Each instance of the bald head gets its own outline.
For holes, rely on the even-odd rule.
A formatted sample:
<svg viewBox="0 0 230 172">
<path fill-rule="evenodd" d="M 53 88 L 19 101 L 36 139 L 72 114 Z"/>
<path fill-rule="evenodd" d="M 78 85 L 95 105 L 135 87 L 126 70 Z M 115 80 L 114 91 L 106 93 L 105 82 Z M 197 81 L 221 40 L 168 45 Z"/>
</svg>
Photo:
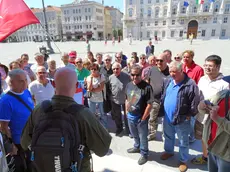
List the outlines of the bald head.
<svg viewBox="0 0 230 172">
<path fill-rule="evenodd" d="M 75 71 L 70 69 L 66 67 L 59 69 L 55 74 L 54 78 L 56 87 L 56 95 L 61 95 L 69 97 L 73 97 L 76 90 L 77 78 L 76 72 Z"/>
</svg>

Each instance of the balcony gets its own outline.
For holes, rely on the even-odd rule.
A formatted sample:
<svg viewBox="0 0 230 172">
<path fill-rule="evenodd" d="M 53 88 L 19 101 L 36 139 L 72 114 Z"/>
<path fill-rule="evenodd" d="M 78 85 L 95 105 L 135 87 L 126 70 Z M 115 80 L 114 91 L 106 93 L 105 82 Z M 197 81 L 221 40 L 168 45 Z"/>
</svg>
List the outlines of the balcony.
<svg viewBox="0 0 230 172">
<path fill-rule="evenodd" d="M 126 21 L 124 22 L 129 21 L 134 21 L 138 18 L 137 17 L 136 15 L 131 16 L 133 17 L 128 16 L 124 16 L 122 19 L 122 21 Z"/>
</svg>

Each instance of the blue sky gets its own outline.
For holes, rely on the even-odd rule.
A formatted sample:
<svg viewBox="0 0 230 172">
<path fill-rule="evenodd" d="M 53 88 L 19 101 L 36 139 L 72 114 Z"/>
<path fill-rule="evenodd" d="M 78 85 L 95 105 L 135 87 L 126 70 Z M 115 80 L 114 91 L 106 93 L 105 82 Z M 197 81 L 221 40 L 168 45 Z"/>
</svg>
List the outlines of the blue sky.
<svg viewBox="0 0 230 172">
<path fill-rule="evenodd" d="M 45 6 L 50 5 L 59 6 L 63 4 L 67 4 L 72 2 L 75 0 L 44 0 L 45 4 Z M 123 0 L 104 0 L 105 5 L 113 6 L 119 8 L 122 12 L 123 10 Z M 41 0 L 25 0 L 26 4 L 30 7 L 35 7 L 39 8 L 42 7 L 42 4 Z M 101 0 L 100 0 L 96 0 L 94 1 L 101 2 Z"/>
</svg>

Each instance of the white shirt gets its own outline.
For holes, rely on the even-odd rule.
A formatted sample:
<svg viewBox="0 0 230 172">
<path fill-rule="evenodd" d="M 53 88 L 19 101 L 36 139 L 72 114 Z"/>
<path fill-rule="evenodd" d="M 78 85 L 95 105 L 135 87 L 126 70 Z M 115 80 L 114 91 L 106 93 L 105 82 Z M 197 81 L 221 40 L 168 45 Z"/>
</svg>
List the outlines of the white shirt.
<svg viewBox="0 0 230 172">
<path fill-rule="evenodd" d="M 45 87 L 43 84 L 39 83 L 39 81 L 37 80 L 33 81 L 29 86 L 29 90 L 32 96 L 34 96 L 34 97 L 36 101 L 36 105 L 40 103 L 45 100 L 51 100 L 51 99 L 54 95 L 55 94 L 55 90 L 50 81 L 49 81 Z"/>
<path fill-rule="evenodd" d="M 74 65 L 70 63 L 69 62 L 66 66 L 62 61 L 62 63 L 59 68 L 67 67 L 68 68 L 74 70 L 76 69 L 75 65 Z"/>
<path fill-rule="evenodd" d="M 226 81 L 222 80 L 223 76 L 221 73 L 220 73 L 218 77 L 214 80 L 210 80 L 210 78 L 206 75 L 200 78 L 198 85 L 199 88 L 201 92 L 204 97 L 204 99 L 208 99 L 213 96 L 218 92 L 226 89 L 229 89 L 229 85 Z"/>
</svg>

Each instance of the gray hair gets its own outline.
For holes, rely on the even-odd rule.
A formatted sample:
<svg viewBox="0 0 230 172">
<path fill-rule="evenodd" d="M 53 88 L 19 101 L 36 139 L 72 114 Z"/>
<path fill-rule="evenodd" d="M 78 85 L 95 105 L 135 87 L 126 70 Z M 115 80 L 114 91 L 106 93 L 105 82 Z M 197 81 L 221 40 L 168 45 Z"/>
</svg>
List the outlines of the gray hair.
<svg viewBox="0 0 230 172">
<path fill-rule="evenodd" d="M 139 58 L 143 57 L 147 57 L 146 56 L 145 54 L 141 54 Z"/>
<path fill-rule="evenodd" d="M 104 56 L 103 54 L 103 60 L 105 60 L 106 58 L 110 58 L 108 59 L 112 60 L 112 58 L 109 54 L 105 54 Z"/>
<path fill-rule="evenodd" d="M 131 71 L 134 70 L 138 70 L 140 74 L 141 72 L 142 74 L 142 69 L 140 65 L 136 64 L 135 64 L 131 67 Z"/>
<path fill-rule="evenodd" d="M 112 66 L 112 69 L 116 67 L 117 65 L 121 70 L 122 67 L 120 63 L 116 62 L 114 62 Z"/>
<path fill-rule="evenodd" d="M 44 59 L 44 55 L 41 53 L 36 53 L 34 56 L 34 57 L 36 61 L 37 57 L 41 57 L 41 55 Z"/>
<path fill-rule="evenodd" d="M 46 68 L 43 66 L 38 66 L 36 70 L 36 74 L 38 71 L 38 70 L 43 69 L 46 71 Z"/>
<path fill-rule="evenodd" d="M 26 74 L 24 70 L 20 69 L 13 69 L 15 70 L 11 70 L 8 74 L 11 81 L 12 80 L 16 77 L 22 74 L 24 74 L 26 77 Z"/>
<path fill-rule="evenodd" d="M 178 71 L 182 71 L 182 69 L 183 63 L 177 61 L 173 61 L 169 64 L 169 68 L 171 68 L 175 67 L 177 70 Z"/>
</svg>

